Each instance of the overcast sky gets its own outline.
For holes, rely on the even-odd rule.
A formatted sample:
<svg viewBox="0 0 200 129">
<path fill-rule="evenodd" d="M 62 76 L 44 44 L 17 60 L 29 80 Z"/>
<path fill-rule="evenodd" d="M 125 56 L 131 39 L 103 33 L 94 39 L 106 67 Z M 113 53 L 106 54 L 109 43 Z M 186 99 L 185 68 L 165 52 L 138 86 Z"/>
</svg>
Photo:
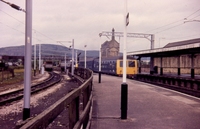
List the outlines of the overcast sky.
<svg viewBox="0 0 200 129">
<path fill-rule="evenodd" d="M 33 34 L 32 44 L 58 44 L 57 41 L 69 41 L 74 39 L 76 49 L 84 49 L 84 45 L 87 45 L 88 50 L 99 50 L 99 44 L 109 40 L 107 37 L 99 37 L 99 33 L 103 31 L 111 31 L 113 27 L 116 32 L 124 32 L 124 1 L 122 0 L 33 0 L 33 19 L 32 17 L 33 25 Z M 162 47 L 168 43 L 173 42 L 197 38 L 200 38 L 200 22 L 188 22 L 184 23 L 184 21 L 200 20 L 200 0 L 127 0 L 128 5 L 127 9 L 129 13 L 129 24 L 127 28 L 127 32 L 132 33 L 136 33 L 155 34 L 155 48 Z M 13 9 L 6 4 L 0 1 L 0 48 L 3 47 L 24 45 L 25 40 L 25 13 Z M 128 38 L 127 41 L 127 51 L 133 51 L 149 49 L 150 47 L 150 41 L 146 39 Z M 9 2 L 14 3 L 25 9 L 25 0 L 5 0 Z M 122 51 L 123 38 L 116 37 L 116 39 L 120 44 L 120 51 Z M 71 45 L 63 42 L 67 46 Z"/>
</svg>

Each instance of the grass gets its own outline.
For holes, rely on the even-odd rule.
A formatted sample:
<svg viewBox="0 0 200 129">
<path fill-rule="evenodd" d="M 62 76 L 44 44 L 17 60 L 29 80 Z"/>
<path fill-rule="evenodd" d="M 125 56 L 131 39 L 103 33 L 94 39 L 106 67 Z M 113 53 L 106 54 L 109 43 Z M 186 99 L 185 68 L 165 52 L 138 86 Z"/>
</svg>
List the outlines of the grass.
<svg viewBox="0 0 200 129">
<path fill-rule="evenodd" d="M 13 78 L 11 73 L 7 71 L 3 71 L 3 72 L 4 73 L 0 72 L 0 85 L 2 86 L 14 84 L 22 82 L 24 78 L 24 69 L 20 68 L 21 69 L 14 69 L 14 73 L 15 75 Z"/>
<path fill-rule="evenodd" d="M 0 86 L 10 85 L 23 82 L 24 78 L 24 68 L 22 67 L 15 67 L 14 70 L 14 75 L 16 76 L 12 77 L 12 74 L 8 71 L 3 71 L 3 75 L 1 70 L 0 72 Z M 33 75 L 33 69 L 32 71 L 32 77 Z"/>
</svg>

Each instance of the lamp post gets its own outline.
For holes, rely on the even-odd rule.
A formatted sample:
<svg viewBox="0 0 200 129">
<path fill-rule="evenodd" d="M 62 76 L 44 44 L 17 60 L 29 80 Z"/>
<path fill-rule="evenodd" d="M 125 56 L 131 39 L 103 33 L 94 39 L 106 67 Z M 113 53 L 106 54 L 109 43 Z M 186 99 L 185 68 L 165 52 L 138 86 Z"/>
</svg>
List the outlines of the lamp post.
<svg viewBox="0 0 200 129">
<path fill-rule="evenodd" d="M 66 72 L 66 56 L 67 53 L 65 51 L 65 56 L 64 60 L 65 60 L 64 62 L 65 66 L 64 71 L 65 69 L 66 74 L 68 74 L 68 72 Z"/>
<path fill-rule="evenodd" d="M 75 67 L 77 68 L 78 67 L 78 63 L 77 59 L 78 55 L 77 54 L 77 50 L 76 50 L 75 63 Z"/>
<path fill-rule="evenodd" d="M 35 39 L 34 48 L 34 68 L 33 66 L 34 72 L 34 76 L 36 76 L 36 59 L 37 61 L 36 57 L 36 53 L 37 47 L 36 41 Z M 36 38 L 36 31 L 34 31 L 35 36 Z"/>
<path fill-rule="evenodd" d="M 99 55 L 99 83 L 101 83 L 101 44 L 100 42 Z M 102 33 L 99 34 L 99 35 L 101 39 Z M 100 39 L 100 41 L 101 41 L 101 40 Z"/>
<path fill-rule="evenodd" d="M 83 46 L 85 47 L 85 63 L 84 61 L 85 65 L 84 65 L 86 69 L 86 49 L 87 45 Z"/>
<path fill-rule="evenodd" d="M 72 73 L 71 71 L 73 77 L 74 75 L 74 39 L 72 39 L 72 69 L 71 67 Z"/>
<path fill-rule="evenodd" d="M 39 69 L 40 73 L 42 73 L 41 70 L 41 44 L 39 44 Z"/>
<path fill-rule="evenodd" d="M 36 76 L 36 43 L 34 46 L 34 76 Z"/>
</svg>

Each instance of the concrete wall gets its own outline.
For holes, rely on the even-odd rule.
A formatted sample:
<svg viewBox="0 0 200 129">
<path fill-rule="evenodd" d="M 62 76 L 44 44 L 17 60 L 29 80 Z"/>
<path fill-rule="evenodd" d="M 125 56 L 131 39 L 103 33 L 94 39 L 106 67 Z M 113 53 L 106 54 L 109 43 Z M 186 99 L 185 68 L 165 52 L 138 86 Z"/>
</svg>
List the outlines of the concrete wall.
<svg viewBox="0 0 200 129">
<path fill-rule="evenodd" d="M 163 73 L 173 73 L 177 74 L 178 62 L 178 57 L 174 56 L 175 57 L 163 57 L 162 61 Z M 190 74 L 191 68 L 191 56 L 189 55 L 181 55 L 180 58 L 180 64 L 181 72 L 182 74 L 187 73 L 185 74 Z M 195 74 L 200 74 L 200 54 L 196 54 L 194 60 L 194 64 Z M 158 72 L 160 72 L 160 71 L 159 67 L 160 69 L 161 63 L 160 65 L 161 58 L 154 58 L 154 66 L 158 66 Z"/>
</svg>

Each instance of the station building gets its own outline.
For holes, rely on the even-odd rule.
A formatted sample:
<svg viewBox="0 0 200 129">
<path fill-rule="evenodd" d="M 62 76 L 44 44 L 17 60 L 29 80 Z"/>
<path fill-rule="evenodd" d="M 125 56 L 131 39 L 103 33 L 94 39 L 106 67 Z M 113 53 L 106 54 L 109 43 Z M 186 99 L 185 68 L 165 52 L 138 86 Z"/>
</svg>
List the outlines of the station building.
<svg viewBox="0 0 200 129">
<path fill-rule="evenodd" d="M 105 41 L 101 46 L 101 54 L 102 58 L 109 57 L 114 57 L 119 56 L 119 44 L 115 39 L 115 31 L 113 27 L 112 32 L 112 39 L 109 41 Z"/>
</svg>

